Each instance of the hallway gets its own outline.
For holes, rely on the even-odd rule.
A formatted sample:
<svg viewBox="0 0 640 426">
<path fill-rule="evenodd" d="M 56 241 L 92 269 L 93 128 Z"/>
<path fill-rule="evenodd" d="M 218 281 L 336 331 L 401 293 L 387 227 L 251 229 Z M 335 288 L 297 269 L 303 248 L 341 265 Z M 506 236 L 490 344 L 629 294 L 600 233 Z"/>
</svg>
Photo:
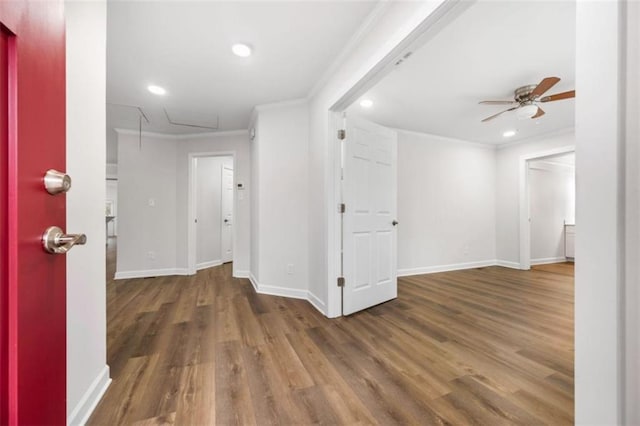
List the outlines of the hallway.
<svg viewBox="0 0 640 426">
<path fill-rule="evenodd" d="M 559 264 L 530 271 L 519 271 L 495 267 L 400 278 L 398 299 L 351 316 L 329 321 L 305 301 L 256 294 L 248 280 L 231 278 L 231 264 L 200 271 L 196 276 L 108 281 L 108 358 L 113 382 L 88 424 L 169 424 L 192 425 L 229 424 L 442 424 L 573 424 L 573 264 Z M 113 277 L 115 245 L 112 239 L 108 252 L 108 274 Z"/>
</svg>

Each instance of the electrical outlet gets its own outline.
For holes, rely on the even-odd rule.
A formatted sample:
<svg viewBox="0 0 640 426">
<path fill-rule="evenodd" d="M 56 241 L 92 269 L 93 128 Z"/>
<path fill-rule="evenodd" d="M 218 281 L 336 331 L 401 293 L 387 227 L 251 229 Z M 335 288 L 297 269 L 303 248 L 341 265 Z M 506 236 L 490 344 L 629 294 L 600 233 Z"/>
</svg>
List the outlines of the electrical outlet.
<svg viewBox="0 0 640 426">
<path fill-rule="evenodd" d="M 156 203 L 156 200 L 153 198 L 149 198 L 148 201 L 148 205 L 151 207 L 155 207 Z"/>
<path fill-rule="evenodd" d="M 294 272 L 294 265 L 292 264 L 288 264 L 286 270 L 287 268 L 287 274 L 292 275 Z"/>
<path fill-rule="evenodd" d="M 147 259 L 151 260 L 155 260 L 156 258 L 156 253 L 153 251 L 149 251 L 147 254 Z"/>
</svg>

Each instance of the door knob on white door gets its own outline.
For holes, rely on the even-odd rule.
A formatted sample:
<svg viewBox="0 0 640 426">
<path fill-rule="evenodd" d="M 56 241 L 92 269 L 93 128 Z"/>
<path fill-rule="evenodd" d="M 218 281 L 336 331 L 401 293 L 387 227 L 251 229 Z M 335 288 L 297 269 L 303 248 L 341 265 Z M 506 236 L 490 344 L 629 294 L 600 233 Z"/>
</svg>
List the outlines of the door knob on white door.
<svg viewBox="0 0 640 426">
<path fill-rule="evenodd" d="M 82 245 L 86 244 L 87 239 L 85 234 L 64 234 L 61 228 L 54 226 L 50 226 L 44 233 L 42 237 L 42 242 L 44 250 L 52 254 L 66 254 L 74 245 Z"/>
<path fill-rule="evenodd" d="M 396 226 L 400 223 L 396 220 L 393 220 L 392 223 L 393 226 Z"/>
</svg>

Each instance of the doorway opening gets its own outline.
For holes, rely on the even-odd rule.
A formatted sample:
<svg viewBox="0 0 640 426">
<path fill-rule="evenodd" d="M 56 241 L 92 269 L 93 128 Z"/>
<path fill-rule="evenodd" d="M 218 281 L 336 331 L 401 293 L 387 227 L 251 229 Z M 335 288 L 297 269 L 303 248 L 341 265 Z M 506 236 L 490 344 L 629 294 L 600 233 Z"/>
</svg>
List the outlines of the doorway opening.
<svg viewBox="0 0 640 426">
<path fill-rule="evenodd" d="M 533 265 L 538 265 L 574 261 L 575 227 L 575 146 L 569 146 L 522 156 L 520 160 L 520 269 L 527 270 Z"/>
<path fill-rule="evenodd" d="M 236 234 L 234 224 L 235 198 L 234 183 L 234 153 L 194 153 L 189 155 L 188 226 L 188 264 L 189 274 L 194 274 L 199 270 L 233 262 L 233 249 Z"/>
</svg>

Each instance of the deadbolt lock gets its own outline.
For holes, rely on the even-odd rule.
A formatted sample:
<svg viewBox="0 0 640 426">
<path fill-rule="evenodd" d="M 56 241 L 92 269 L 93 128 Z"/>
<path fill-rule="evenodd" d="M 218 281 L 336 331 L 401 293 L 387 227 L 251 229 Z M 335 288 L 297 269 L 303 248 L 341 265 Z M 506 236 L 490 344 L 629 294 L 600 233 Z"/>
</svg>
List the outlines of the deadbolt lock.
<svg viewBox="0 0 640 426">
<path fill-rule="evenodd" d="M 46 173 L 44 177 L 44 184 L 45 188 L 49 194 L 55 195 L 60 193 L 64 193 L 68 192 L 71 187 L 71 180 L 70 176 L 62 172 L 58 171 L 54 169 L 49 169 Z"/>
</svg>

